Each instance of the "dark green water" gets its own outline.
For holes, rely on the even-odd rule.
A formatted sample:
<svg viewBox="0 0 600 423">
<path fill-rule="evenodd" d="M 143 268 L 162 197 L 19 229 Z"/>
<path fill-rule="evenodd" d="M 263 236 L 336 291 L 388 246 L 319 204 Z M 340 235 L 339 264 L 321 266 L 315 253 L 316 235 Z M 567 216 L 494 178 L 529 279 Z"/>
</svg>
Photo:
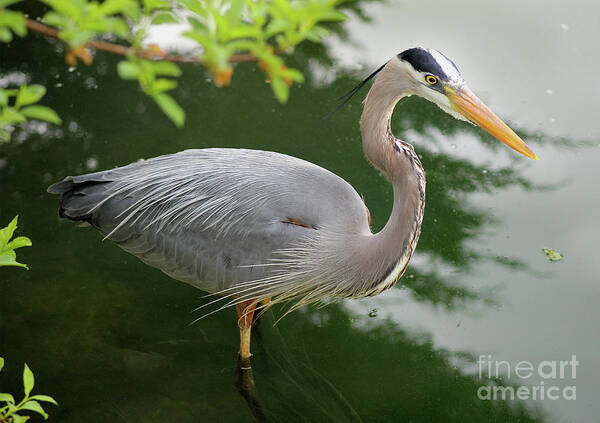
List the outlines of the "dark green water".
<svg viewBox="0 0 600 423">
<path fill-rule="evenodd" d="M 545 100 L 528 116 L 538 93 L 557 85 L 538 84 L 503 108 L 507 117 L 542 160 L 537 164 L 517 156 L 475 127 L 454 120 L 424 100 L 409 98 L 399 105 L 392 124 L 396 133 L 414 144 L 427 172 L 427 203 L 422 235 L 413 262 L 398 287 L 378 297 L 301 310 L 272 325 L 279 312 L 266 314 L 253 338 L 253 369 L 258 395 L 269 421 L 344 422 L 471 422 L 588 421 L 600 411 L 595 401 L 600 371 L 598 360 L 598 263 L 591 250 L 598 235 L 597 196 L 598 125 L 583 129 L 563 92 L 562 109 Z M 231 87 L 214 88 L 200 67 L 185 67 L 176 97 L 187 113 L 186 127 L 178 131 L 133 84 L 119 79 L 115 71 L 116 58 L 99 53 L 94 66 L 69 70 L 53 44 L 34 36 L 0 48 L 0 78 L 18 71 L 49 88 L 45 101 L 65 120 L 62 128 L 35 125 L 16 131 L 12 144 L 0 145 L 0 224 L 20 214 L 19 233 L 31 237 L 35 246 L 18 251 L 31 270 L 0 269 L 0 354 L 8 363 L 0 379 L 0 392 L 20 392 L 21 365 L 26 361 L 35 372 L 38 391 L 53 395 L 61 405 L 50 410 L 53 421 L 86 422 L 126 421 L 213 422 L 253 421 L 251 412 L 233 384 L 239 336 L 234 311 L 220 312 L 192 325 L 194 308 L 207 302 L 202 293 L 142 264 L 89 229 L 81 229 L 57 219 L 55 198 L 45 193 L 45 187 L 65 176 L 127 164 L 133 161 L 190 148 L 225 146 L 278 151 L 312 161 L 344 177 L 366 198 L 376 230 L 384 225 L 391 208 L 392 188 L 364 159 L 357 125 L 361 110 L 359 98 L 328 121 L 320 118 L 334 107 L 332 100 L 353 86 L 366 71 L 324 79 L 323 68 L 308 63 L 320 59 L 331 70 L 360 57 L 373 68 L 379 58 L 373 49 L 337 47 L 330 56 L 307 45 L 296 52 L 293 65 L 306 71 L 308 82 L 293 89 L 288 105 L 274 101 L 262 74 L 249 65 L 237 66 Z M 577 401 L 488 401 L 477 398 L 477 389 L 490 381 L 478 376 L 476 360 L 481 353 L 515 364 L 520 361 L 567 360 L 575 353 L 581 365 L 576 379 L 545 380 L 547 385 L 577 385 Z M 385 50 L 385 57 L 414 44 L 428 43 L 451 55 L 475 89 L 493 81 L 480 95 L 493 106 L 501 106 L 510 89 L 512 67 L 474 66 L 482 50 L 453 47 L 472 59 L 468 67 L 428 37 Z M 397 5 L 373 7 L 376 25 L 350 24 L 350 36 L 368 45 L 373 33 L 392 33 L 386 25 L 394 12 L 427 24 L 436 18 Z M 549 263 L 540 251 L 543 246 L 557 248 L 567 256 L 561 263 Z M 497 382 L 517 386 L 539 385 L 538 379 L 520 380 L 513 375 Z M 540 108 L 547 119 L 559 119 L 559 128 L 539 123 Z M 477 16 L 491 20 L 498 11 L 482 8 Z M 513 60 L 531 61 L 528 55 L 513 49 Z M 525 71 L 516 86 L 536 79 Z M 500 69 L 494 78 L 481 70 Z M 437 43 L 448 42 L 440 28 Z M 580 85 L 573 84 L 569 95 L 577 95 Z M 548 69 L 548 79 L 559 70 Z"/>
</svg>

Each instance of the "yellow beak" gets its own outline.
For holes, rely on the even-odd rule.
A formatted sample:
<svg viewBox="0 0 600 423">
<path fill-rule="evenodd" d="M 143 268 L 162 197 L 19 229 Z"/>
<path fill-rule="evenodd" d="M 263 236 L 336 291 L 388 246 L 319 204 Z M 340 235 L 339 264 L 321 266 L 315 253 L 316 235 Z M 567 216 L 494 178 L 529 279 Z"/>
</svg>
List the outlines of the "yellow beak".
<svg viewBox="0 0 600 423">
<path fill-rule="evenodd" d="M 446 96 L 449 98 L 452 109 L 460 113 L 470 121 L 483 129 L 493 136 L 518 152 L 534 160 L 538 160 L 537 156 L 513 130 L 509 127 L 498 117 L 467 87 L 463 87 L 457 90 L 447 86 L 445 88 Z"/>
</svg>

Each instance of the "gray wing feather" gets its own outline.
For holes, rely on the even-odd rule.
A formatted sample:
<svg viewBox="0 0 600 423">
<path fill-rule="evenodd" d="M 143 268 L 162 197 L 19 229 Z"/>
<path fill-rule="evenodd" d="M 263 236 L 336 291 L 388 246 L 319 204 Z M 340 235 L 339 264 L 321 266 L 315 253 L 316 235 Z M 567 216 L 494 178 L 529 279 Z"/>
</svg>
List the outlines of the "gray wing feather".
<svg viewBox="0 0 600 423">
<path fill-rule="evenodd" d="M 239 293 L 236 287 L 247 290 L 259 285 L 256 281 L 272 281 L 261 292 L 266 297 L 279 293 L 277 280 L 288 289 L 292 279 L 280 280 L 283 273 L 301 278 L 297 263 L 289 260 L 294 250 L 300 253 L 318 248 L 318 239 L 322 233 L 342 233 L 347 234 L 369 232 L 365 205 L 352 187 L 336 175 L 311 163 L 279 153 L 239 149 L 202 149 L 185 151 L 138 162 L 116 169 L 68 178 L 50 187 L 47 191 L 60 195 L 60 216 L 73 220 L 89 222 L 125 250 L 176 279 L 189 283 L 209 292 Z M 302 222 L 310 228 L 285 223 L 291 219 Z M 287 261 L 281 258 L 281 251 L 286 251 Z"/>
</svg>

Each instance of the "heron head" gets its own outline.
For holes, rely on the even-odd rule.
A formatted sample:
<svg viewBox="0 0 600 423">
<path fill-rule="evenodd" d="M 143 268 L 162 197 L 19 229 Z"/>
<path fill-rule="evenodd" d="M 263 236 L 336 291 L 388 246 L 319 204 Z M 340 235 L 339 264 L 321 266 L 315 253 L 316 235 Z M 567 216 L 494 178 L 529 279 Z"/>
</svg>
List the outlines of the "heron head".
<svg viewBox="0 0 600 423">
<path fill-rule="evenodd" d="M 469 121 L 483 129 L 518 152 L 537 161 L 537 157 L 521 138 L 500 119 L 469 89 L 453 61 L 434 49 L 416 47 L 404 51 L 397 55 L 395 59 L 402 75 L 397 77 L 409 85 L 405 87 L 410 93 L 424 98 L 434 103 L 447 113 L 458 119 Z"/>
</svg>

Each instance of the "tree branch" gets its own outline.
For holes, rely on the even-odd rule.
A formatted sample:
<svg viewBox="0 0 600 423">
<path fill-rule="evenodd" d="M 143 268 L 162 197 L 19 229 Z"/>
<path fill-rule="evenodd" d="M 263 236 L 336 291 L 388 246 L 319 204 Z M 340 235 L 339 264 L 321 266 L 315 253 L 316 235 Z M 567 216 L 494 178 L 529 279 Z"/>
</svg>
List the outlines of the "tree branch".
<svg viewBox="0 0 600 423">
<path fill-rule="evenodd" d="M 202 59 L 195 57 L 187 57 L 180 55 L 162 54 L 152 51 L 136 49 L 128 46 L 97 40 L 90 40 L 84 46 L 111 53 L 126 56 L 130 54 L 134 54 L 138 57 L 151 60 L 159 60 L 180 63 L 203 64 Z M 55 28 L 44 24 L 33 19 L 27 18 L 26 25 L 28 29 L 54 38 L 59 39 L 59 31 Z M 246 54 L 238 54 L 232 55 L 228 60 L 233 63 L 242 62 L 249 62 L 254 61 L 257 59 L 252 53 Z"/>
</svg>

